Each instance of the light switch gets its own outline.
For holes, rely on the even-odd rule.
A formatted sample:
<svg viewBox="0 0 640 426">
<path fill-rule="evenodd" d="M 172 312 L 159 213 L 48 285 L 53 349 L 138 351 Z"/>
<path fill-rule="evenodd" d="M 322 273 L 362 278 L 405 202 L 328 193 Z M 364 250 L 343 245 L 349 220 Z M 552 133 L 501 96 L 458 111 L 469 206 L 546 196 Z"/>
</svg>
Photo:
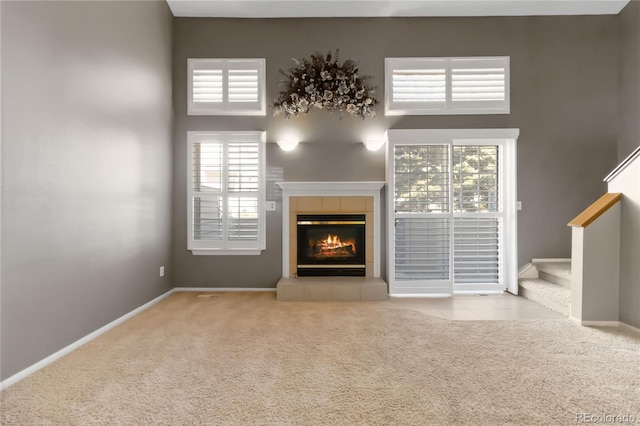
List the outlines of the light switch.
<svg viewBox="0 0 640 426">
<path fill-rule="evenodd" d="M 522 210 L 522 203 L 521 201 L 517 201 L 516 206 L 516 207 L 518 211 Z"/>
<path fill-rule="evenodd" d="M 276 209 L 276 202 L 274 201 L 267 201 L 266 204 L 266 211 L 275 211 Z"/>
</svg>

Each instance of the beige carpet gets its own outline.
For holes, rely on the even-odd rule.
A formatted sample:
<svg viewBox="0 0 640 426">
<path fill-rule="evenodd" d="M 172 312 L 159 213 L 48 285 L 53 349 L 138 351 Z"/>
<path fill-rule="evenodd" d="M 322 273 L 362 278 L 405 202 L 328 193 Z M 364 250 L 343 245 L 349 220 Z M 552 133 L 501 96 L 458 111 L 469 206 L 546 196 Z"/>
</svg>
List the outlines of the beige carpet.
<svg viewBox="0 0 640 426">
<path fill-rule="evenodd" d="M 510 321 L 446 321 L 411 309 L 412 304 L 382 302 L 348 303 L 276 302 L 272 293 L 239 294 L 234 292 L 203 300 L 191 292 L 174 295 L 39 372 L 5 390 L 1 395 L 2 425 L 70 425 L 225 425 L 248 424 L 334 425 L 367 424 L 371 425 L 416 424 L 531 425 L 576 424 L 576 413 L 634 414 L 640 423 L 640 337 L 614 329 L 583 328 L 566 320 Z"/>
</svg>

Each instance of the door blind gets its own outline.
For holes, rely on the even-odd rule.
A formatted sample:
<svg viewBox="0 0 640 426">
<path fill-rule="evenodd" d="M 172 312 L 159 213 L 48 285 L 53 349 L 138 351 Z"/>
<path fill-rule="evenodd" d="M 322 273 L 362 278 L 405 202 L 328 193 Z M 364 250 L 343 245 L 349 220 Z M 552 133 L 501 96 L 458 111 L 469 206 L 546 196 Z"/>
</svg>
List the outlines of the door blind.
<svg viewBox="0 0 640 426">
<path fill-rule="evenodd" d="M 395 211 L 408 213 L 449 212 L 449 149 L 447 145 L 396 145 L 394 152 L 394 177 L 395 181 L 394 194 Z"/>
<path fill-rule="evenodd" d="M 501 224 L 498 218 L 459 218 L 454 218 L 454 283 L 498 283 L 500 276 L 500 240 Z"/>
<path fill-rule="evenodd" d="M 395 280 L 448 280 L 450 272 L 450 220 L 446 218 L 395 218 Z"/>
<path fill-rule="evenodd" d="M 455 212 L 498 212 L 498 147 L 494 145 L 459 145 L 453 147 L 453 207 Z"/>
<path fill-rule="evenodd" d="M 450 281 L 456 291 L 473 290 L 484 284 L 500 284 L 502 270 L 502 250 L 501 245 L 503 224 L 500 209 L 498 164 L 500 151 L 498 145 L 434 144 L 401 145 L 396 143 L 393 148 L 394 162 L 393 176 L 394 182 L 394 281 L 403 281 L 402 288 L 416 288 L 407 281 L 421 282 L 421 288 L 437 292 L 443 289 L 443 282 Z"/>
<path fill-rule="evenodd" d="M 501 258 L 500 246 L 502 227 L 502 221 L 494 215 L 499 212 L 498 160 L 499 150 L 497 145 L 454 145 L 452 149 L 453 155 L 452 173 L 453 177 L 453 202 L 454 218 L 454 283 L 457 289 L 465 288 L 459 284 L 478 283 L 498 283 L 500 278 Z"/>
</svg>

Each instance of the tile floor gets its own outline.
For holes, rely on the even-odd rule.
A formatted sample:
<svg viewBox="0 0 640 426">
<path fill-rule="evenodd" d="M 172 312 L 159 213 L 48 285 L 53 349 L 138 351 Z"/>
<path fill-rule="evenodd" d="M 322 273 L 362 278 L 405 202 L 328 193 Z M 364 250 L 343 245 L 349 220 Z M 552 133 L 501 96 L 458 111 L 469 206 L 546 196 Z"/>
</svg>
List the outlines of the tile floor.
<svg viewBox="0 0 640 426">
<path fill-rule="evenodd" d="M 478 295 L 456 295 L 444 298 L 406 298 L 392 297 L 388 299 L 390 303 L 402 305 L 418 310 L 427 314 L 450 320 L 525 320 L 548 319 L 565 319 L 568 318 L 547 308 L 522 297 L 506 294 Z"/>
</svg>

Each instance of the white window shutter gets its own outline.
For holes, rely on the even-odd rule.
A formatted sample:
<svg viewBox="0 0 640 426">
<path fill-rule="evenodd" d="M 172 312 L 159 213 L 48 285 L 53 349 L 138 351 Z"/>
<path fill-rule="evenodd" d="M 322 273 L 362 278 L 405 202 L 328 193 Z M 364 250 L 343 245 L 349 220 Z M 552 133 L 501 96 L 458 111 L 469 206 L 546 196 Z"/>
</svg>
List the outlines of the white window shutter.
<svg viewBox="0 0 640 426">
<path fill-rule="evenodd" d="M 228 100 L 232 108 L 236 107 L 240 104 L 246 104 L 247 107 L 259 108 L 259 103 L 261 99 L 260 88 L 261 90 L 260 75 L 260 70 L 256 63 L 250 62 L 229 61 L 228 67 Z"/>
<path fill-rule="evenodd" d="M 193 196 L 193 233 L 192 238 L 199 241 L 206 240 L 222 240 L 223 236 L 223 213 L 224 207 L 222 201 L 222 197 L 216 196 L 203 197 Z"/>
<path fill-rule="evenodd" d="M 387 58 L 386 63 L 386 106 L 387 112 L 393 111 L 402 112 L 419 110 L 423 111 L 444 109 L 446 101 L 446 61 L 439 59 L 422 59 L 410 60 Z"/>
<path fill-rule="evenodd" d="M 199 108 L 205 108 L 217 105 L 220 106 L 224 102 L 223 85 L 223 69 L 194 69 L 192 73 L 193 83 L 193 103 Z"/>
<path fill-rule="evenodd" d="M 463 59 L 453 58 L 450 63 L 451 77 L 451 108 L 461 110 L 481 110 L 501 112 L 509 112 L 508 99 L 509 58 L 489 58 Z"/>
<path fill-rule="evenodd" d="M 386 115 L 436 115 L 459 114 L 509 114 L 509 57 L 471 57 L 467 58 L 385 58 L 385 107 Z"/>
<path fill-rule="evenodd" d="M 188 248 L 195 254 L 257 254 L 265 248 L 265 220 L 264 205 L 265 201 L 264 174 L 264 132 L 187 132 L 190 149 L 189 165 Z"/>
<path fill-rule="evenodd" d="M 206 59 L 188 58 L 188 115 L 266 115 L 265 90 L 265 59 Z"/>
</svg>

